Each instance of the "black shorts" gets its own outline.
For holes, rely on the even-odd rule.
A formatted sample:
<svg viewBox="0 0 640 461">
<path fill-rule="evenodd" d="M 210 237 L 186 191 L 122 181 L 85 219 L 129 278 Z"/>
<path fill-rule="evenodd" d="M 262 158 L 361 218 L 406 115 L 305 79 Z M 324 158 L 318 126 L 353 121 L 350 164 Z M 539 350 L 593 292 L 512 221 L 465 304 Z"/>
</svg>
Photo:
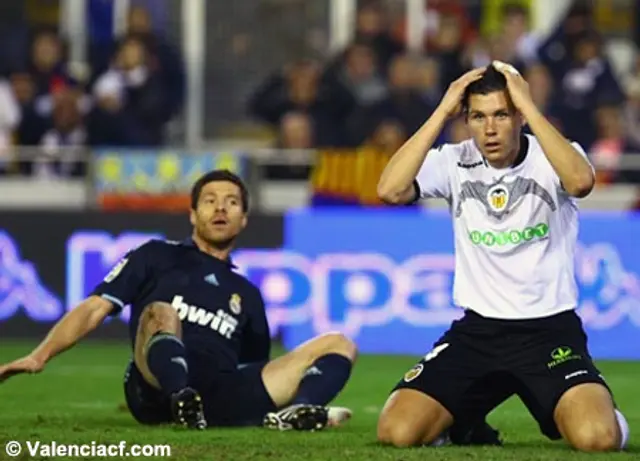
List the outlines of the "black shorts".
<svg viewBox="0 0 640 461">
<path fill-rule="evenodd" d="M 435 343 L 434 348 L 407 373 L 394 389 L 409 388 L 425 393 L 441 403 L 457 420 L 482 419 L 497 406 L 513 395 L 519 396 L 539 425 L 543 434 L 552 439 L 561 438 L 553 417 L 555 407 L 563 393 L 573 386 L 584 383 L 598 383 L 608 387 L 590 357 L 587 346 L 587 339 L 581 320 L 575 312 L 571 311 L 540 319 L 528 320 L 501 320 L 485 318 L 471 311 L 467 311 L 462 319 L 455 321 L 447 332 Z"/>
<path fill-rule="evenodd" d="M 256 364 L 241 368 L 231 373 L 219 374 L 212 380 L 213 384 L 201 385 L 190 383 L 202 396 L 204 407 L 205 417 L 209 426 L 256 426 L 261 424 L 266 413 L 276 411 L 276 406 L 269 395 L 262 380 L 261 373 L 265 364 Z M 126 369 L 124 386 L 125 396 L 127 404 L 132 415 L 139 423 L 152 425 L 168 423 L 172 421 L 170 401 L 158 390 L 146 382 L 138 369 L 132 361 Z"/>
</svg>

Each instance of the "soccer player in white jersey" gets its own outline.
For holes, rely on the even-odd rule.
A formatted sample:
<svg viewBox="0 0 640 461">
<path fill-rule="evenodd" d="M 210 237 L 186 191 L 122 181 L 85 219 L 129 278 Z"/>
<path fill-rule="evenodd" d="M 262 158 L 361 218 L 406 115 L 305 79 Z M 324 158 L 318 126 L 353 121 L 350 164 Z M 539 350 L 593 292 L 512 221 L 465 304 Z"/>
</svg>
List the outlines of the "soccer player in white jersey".
<svg viewBox="0 0 640 461">
<path fill-rule="evenodd" d="M 573 258 L 578 228 L 577 198 L 588 196 L 594 185 L 594 171 L 580 146 L 565 139 L 539 111 L 531 99 L 526 81 L 509 65 L 495 61 L 491 66 L 471 71 L 451 84 L 436 111 L 390 160 L 378 183 L 379 196 L 388 203 L 405 204 L 425 197 L 439 197 L 449 202 L 455 237 L 455 260 L 454 303 L 466 310 L 418 364 L 406 373 L 388 398 L 378 423 L 378 440 L 396 446 L 428 445 L 439 441 L 453 424 L 481 422 L 488 413 L 513 394 L 519 396 L 544 433 L 551 440 L 562 439 L 579 451 L 609 451 L 623 448 L 628 437 L 628 425 L 616 406 L 610 390 L 588 353 L 586 334 L 576 310 L 577 300 Z M 431 147 L 448 120 L 462 111 L 472 138 L 459 144 Z M 525 122 L 531 128 L 532 136 L 521 133 Z"/>
</svg>

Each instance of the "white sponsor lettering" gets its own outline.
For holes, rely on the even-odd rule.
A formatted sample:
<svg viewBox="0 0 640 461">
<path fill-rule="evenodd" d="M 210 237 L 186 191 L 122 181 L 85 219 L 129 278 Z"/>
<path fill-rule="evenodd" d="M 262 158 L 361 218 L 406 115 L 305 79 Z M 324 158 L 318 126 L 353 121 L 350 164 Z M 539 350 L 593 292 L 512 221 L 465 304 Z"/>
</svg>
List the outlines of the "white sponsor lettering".
<svg viewBox="0 0 640 461">
<path fill-rule="evenodd" d="M 189 305 L 184 302 L 184 297 L 177 295 L 172 300 L 171 305 L 177 312 L 181 321 L 185 321 L 205 327 L 208 326 L 214 331 L 216 331 L 223 336 L 230 340 L 238 325 L 238 321 L 234 317 L 220 309 L 215 313 L 206 310 L 197 306 Z"/>
</svg>

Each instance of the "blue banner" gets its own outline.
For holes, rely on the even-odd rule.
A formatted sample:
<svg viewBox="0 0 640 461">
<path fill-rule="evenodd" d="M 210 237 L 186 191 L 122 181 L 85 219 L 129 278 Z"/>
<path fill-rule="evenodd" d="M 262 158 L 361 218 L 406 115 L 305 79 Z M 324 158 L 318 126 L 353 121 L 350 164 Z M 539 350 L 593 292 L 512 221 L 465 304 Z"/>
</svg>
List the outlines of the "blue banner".
<svg viewBox="0 0 640 461">
<path fill-rule="evenodd" d="M 354 339 L 363 353 L 402 353 L 420 355 L 426 353 L 454 319 L 461 317 L 462 310 L 451 305 L 454 266 L 452 224 L 447 213 L 395 210 L 305 210 L 289 214 L 285 228 L 285 248 L 277 251 L 242 251 L 236 255 L 236 263 L 263 291 L 273 329 L 282 328 L 286 345 L 291 348 L 318 334 L 333 330 L 342 331 Z M 586 326 L 592 354 L 596 358 L 619 359 L 640 359 L 640 249 L 632 240 L 634 235 L 640 235 L 640 217 L 622 214 L 584 214 L 581 222 L 580 243 L 576 253 L 576 274 L 580 291 L 578 311 Z"/>
<path fill-rule="evenodd" d="M 284 243 L 280 249 L 245 249 L 234 252 L 234 259 L 240 270 L 260 288 L 266 303 L 272 334 L 281 333 L 287 347 L 291 348 L 314 336 L 329 331 L 342 331 L 354 339 L 363 353 L 378 353 L 423 355 L 462 311 L 451 304 L 454 266 L 452 229 L 449 214 L 411 210 L 345 210 L 303 210 L 291 213 L 286 217 Z M 144 227 L 130 223 L 108 231 L 100 225 L 75 225 L 70 232 L 52 232 L 52 238 L 45 243 L 37 239 L 27 245 L 18 243 L 24 236 L 15 229 L 10 233 L 0 227 L 0 320 L 7 320 L 22 312 L 35 322 L 52 322 L 79 303 L 127 251 L 153 238 L 165 238 L 160 225 Z M 631 239 L 640 234 L 640 215 L 583 213 L 576 256 L 576 274 L 580 292 L 578 311 L 586 326 L 592 354 L 599 359 L 640 359 L 640 247 Z M 117 322 L 129 320 L 126 308 Z"/>
</svg>

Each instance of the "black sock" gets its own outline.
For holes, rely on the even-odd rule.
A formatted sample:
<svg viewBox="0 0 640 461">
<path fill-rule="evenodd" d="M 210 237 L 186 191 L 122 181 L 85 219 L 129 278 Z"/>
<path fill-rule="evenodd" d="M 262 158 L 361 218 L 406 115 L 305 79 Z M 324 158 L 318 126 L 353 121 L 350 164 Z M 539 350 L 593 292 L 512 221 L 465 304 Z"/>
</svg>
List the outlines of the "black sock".
<svg viewBox="0 0 640 461">
<path fill-rule="evenodd" d="M 338 354 L 329 354 L 318 358 L 307 371 L 300 384 L 297 394 L 292 404 L 301 404 L 326 405 L 335 398 L 345 385 L 349 378 L 351 372 L 352 364 L 348 358 Z"/>
<path fill-rule="evenodd" d="M 182 341 L 173 334 L 161 332 L 156 334 L 149 340 L 149 344 L 147 350 L 147 362 L 149 369 L 158 382 L 163 392 L 170 395 L 186 387 L 188 382 L 188 368 L 186 358 L 186 352 Z"/>
</svg>

